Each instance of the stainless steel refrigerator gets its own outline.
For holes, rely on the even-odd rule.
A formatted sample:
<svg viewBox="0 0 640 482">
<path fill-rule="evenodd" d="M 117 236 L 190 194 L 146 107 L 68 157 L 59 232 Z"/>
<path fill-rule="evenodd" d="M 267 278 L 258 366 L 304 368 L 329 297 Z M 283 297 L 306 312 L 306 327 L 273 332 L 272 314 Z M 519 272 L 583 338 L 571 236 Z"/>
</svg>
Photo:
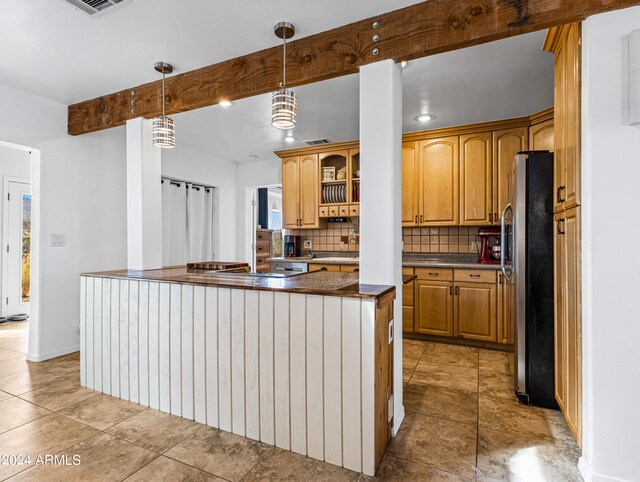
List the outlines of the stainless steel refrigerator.
<svg viewBox="0 0 640 482">
<path fill-rule="evenodd" d="M 553 188 L 553 154 L 546 151 L 520 152 L 516 157 L 509 181 L 508 195 L 509 201 L 502 214 L 501 232 L 502 236 L 501 268 L 506 280 L 513 285 L 511 291 L 515 305 L 515 394 L 523 403 L 550 408 L 559 408 L 555 399 L 554 346 L 554 309 Z"/>
</svg>

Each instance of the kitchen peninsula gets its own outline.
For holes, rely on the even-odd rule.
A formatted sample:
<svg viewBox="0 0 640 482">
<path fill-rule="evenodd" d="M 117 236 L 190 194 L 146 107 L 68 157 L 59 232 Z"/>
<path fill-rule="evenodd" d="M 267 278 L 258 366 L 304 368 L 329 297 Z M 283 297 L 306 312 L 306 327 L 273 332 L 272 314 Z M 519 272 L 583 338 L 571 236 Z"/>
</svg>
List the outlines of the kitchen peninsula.
<svg viewBox="0 0 640 482">
<path fill-rule="evenodd" d="M 393 399 L 393 360 L 392 321 L 395 290 L 393 286 L 358 285 L 358 274 L 321 271 L 294 276 L 266 275 L 253 273 L 224 273 L 175 267 L 142 271 L 126 270 L 84 274 L 81 278 L 81 385 L 95 390 L 359 472 L 374 475 L 390 439 Z"/>
</svg>

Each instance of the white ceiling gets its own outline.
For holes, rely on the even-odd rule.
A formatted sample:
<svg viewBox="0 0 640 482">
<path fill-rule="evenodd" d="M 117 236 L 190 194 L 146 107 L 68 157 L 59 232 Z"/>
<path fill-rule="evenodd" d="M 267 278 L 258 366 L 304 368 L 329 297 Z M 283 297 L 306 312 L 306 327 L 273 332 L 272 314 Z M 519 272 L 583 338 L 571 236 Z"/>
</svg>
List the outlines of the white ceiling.
<svg viewBox="0 0 640 482">
<path fill-rule="evenodd" d="M 158 75 L 153 68 L 154 61 L 162 60 L 172 63 L 178 73 L 212 64 L 280 44 L 272 32 L 276 22 L 285 20 L 293 23 L 297 28 L 296 39 L 420 2 L 416 0 L 271 0 L 214 1 L 210 0 L 134 0 L 98 18 L 91 17 L 62 0 L 0 0 L 0 82 L 65 104 L 69 104 L 117 91 L 157 79 Z"/>
<path fill-rule="evenodd" d="M 403 71 L 403 131 L 406 132 L 524 116 L 551 106 L 553 102 L 553 55 L 540 50 L 546 32 L 536 32 L 529 34 L 413 61 Z M 301 141 L 325 137 L 334 142 L 353 140 L 359 137 L 359 95 L 358 74 L 294 88 L 300 101 L 297 125 L 293 132 L 296 142 L 290 145 L 283 141 L 285 133 L 270 126 L 270 94 L 239 100 L 226 109 L 218 105 L 175 115 L 177 146 L 183 144 L 218 155 L 223 158 L 240 162 L 250 161 L 253 154 L 259 160 L 274 159 L 274 150 L 305 146 Z M 435 116 L 434 120 L 426 124 L 417 123 L 415 116 L 425 111 Z"/>
</svg>

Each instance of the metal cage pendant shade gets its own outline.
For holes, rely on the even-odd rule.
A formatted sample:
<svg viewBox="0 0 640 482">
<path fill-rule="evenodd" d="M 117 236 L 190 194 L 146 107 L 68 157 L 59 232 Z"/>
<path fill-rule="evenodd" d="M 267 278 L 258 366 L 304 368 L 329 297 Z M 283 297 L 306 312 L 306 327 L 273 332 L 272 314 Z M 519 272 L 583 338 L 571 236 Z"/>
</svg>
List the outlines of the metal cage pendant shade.
<svg viewBox="0 0 640 482">
<path fill-rule="evenodd" d="M 154 66 L 157 71 L 162 73 L 162 116 L 154 119 L 152 125 L 153 145 L 160 148 L 175 148 L 175 127 L 173 119 L 165 115 L 165 74 L 173 72 L 173 68 L 170 64 L 163 62 L 156 62 Z"/>
<path fill-rule="evenodd" d="M 294 36 L 295 32 L 294 26 L 286 22 L 281 22 L 275 25 L 274 31 L 275 35 L 283 40 L 283 81 L 280 89 L 272 93 L 272 104 L 271 123 L 273 127 L 284 130 L 294 128 L 296 124 L 297 106 L 297 98 L 295 93 L 290 89 L 286 89 L 286 40 Z"/>
</svg>

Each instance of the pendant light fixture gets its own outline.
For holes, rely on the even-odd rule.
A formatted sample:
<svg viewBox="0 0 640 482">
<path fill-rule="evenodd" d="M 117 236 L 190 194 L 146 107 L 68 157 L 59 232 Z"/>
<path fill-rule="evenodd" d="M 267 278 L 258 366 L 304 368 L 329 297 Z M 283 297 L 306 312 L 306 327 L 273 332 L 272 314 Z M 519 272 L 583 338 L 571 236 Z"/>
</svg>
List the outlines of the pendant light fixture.
<svg viewBox="0 0 640 482">
<path fill-rule="evenodd" d="M 296 124 L 297 104 L 297 99 L 295 93 L 291 90 L 286 88 L 286 40 L 294 37 L 295 29 L 292 24 L 285 22 L 280 22 L 274 26 L 274 32 L 277 37 L 283 40 L 283 80 L 280 85 L 280 89 L 272 93 L 272 111 L 271 122 L 273 127 L 280 129 L 290 129 L 294 128 Z"/>
<path fill-rule="evenodd" d="M 153 143 L 156 147 L 163 148 L 175 148 L 175 128 L 173 119 L 165 115 L 165 75 L 173 72 L 173 67 L 169 64 L 165 62 L 156 62 L 154 65 L 155 70 L 162 73 L 162 116 L 154 119 L 152 125 Z"/>
</svg>

